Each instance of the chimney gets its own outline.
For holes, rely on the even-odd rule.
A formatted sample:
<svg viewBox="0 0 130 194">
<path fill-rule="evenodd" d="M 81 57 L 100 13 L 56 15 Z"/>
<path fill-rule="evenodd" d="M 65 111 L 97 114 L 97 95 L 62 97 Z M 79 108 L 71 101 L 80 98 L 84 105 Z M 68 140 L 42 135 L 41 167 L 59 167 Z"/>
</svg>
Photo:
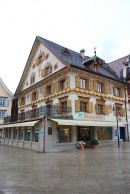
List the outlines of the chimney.
<svg viewBox="0 0 130 194">
<path fill-rule="evenodd" d="M 84 56 L 85 50 L 83 49 L 81 50 L 80 51 L 80 55 L 83 60 Z"/>
</svg>

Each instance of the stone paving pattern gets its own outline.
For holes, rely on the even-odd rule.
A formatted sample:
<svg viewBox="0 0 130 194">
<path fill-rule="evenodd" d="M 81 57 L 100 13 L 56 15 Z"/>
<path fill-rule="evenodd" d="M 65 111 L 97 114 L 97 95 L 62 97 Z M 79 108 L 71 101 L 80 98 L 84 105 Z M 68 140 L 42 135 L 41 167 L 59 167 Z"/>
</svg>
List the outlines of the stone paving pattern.
<svg viewBox="0 0 130 194">
<path fill-rule="evenodd" d="M 122 142 L 119 150 L 117 144 L 105 146 L 103 147 L 99 146 L 96 150 L 89 148 L 82 150 L 77 149 L 72 151 L 68 151 L 51 153 L 39 153 L 32 151 L 8 146 L 0 145 L 0 194 L 87 194 L 130 194 L 130 142 Z"/>
</svg>

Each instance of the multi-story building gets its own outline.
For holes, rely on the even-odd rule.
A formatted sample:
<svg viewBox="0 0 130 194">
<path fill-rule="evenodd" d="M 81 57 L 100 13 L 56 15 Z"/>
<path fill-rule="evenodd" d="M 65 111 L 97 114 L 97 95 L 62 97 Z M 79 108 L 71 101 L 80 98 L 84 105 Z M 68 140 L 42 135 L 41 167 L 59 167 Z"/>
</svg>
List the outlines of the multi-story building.
<svg viewBox="0 0 130 194">
<path fill-rule="evenodd" d="M 4 118 L 6 116 L 10 115 L 11 113 L 11 107 L 13 95 L 9 90 L 0 77 L 0 139 L 1 137 L 1 130 L 2 132 L 1 124 L 3 124 Z"/>
<path fill-rule="evenodd" d="M 45 152 L 63 150 L 72 149 L 77 147 L 77 141 L 81 140 L 90 141 L 93 139 L 98 139 L 101 143 L 101 144 L 115 141 L 117 133 L 117 107 L 118 109 L 118 123 L 122 136 L 121 138 L 125 140 L 127 135 L 126 130 L 124 87 L 125 85 L 110 67 L 107 66 L 103 60 L 96 56 L 96 54 L 92 57 L 85 56 L 85 50 L 83 49 L 78 53 L 55 43 L 40 37 L 36 37 L 20 81 L 16 90 L 15 95 L 16 99 L 14 109 L 16 113 L 18 109 L 18 114 L 14 114 L 13 109 L 12 112 L 13 117 L 10 121 L 7 117 L 3 126 L 3 135 L 4 133 L 3 143 L 19 147 Z M 17 100 L 18 102 L 18 107 L 17 106 Z"/>
</svg>

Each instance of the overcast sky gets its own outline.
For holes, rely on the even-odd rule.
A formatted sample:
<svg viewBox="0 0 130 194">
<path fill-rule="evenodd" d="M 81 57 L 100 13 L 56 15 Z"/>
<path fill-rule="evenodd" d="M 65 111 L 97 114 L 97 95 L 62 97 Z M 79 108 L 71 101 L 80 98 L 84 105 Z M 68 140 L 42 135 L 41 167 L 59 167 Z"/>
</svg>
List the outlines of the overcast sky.
<svg viewBox="0 0 130 194">
<path fill-rule="evenodd" d="M 40 36 L 54 42 L 78 52 L 84 48 L 86 52 L 84 53 L 88 56 L 94 55 L 94 47 L 97 47 L 97 56 L 105 60 L 105 62 L 110 62 L 127 55 L 130 53 L 130 0 L 59 0 L 0 0 L 0 71 L 0 76 L 11 92 L 14 93 L 17 87 L 30 52 L 36 36 Z"/>
</svg>

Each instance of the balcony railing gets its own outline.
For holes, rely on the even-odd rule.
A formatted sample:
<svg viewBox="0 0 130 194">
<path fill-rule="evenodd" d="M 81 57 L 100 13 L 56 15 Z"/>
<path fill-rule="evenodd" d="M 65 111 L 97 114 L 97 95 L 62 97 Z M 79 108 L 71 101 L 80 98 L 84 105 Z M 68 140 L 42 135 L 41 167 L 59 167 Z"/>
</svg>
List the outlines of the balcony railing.
<svg viewBox="0 0 130 194">
<path fill-rule="evenodd" d="M 39 118 L 46 117 L 52 117 L 54 118 L 59 117 L 57 118 L 63 117 L 61 118 L 67 117 L 71 117 L 72 115 L 72 108 L 70 107 L 64 107 L 52 105 L 50 106 L 42 106 L 38 108 L 35 108 L 31 110 L 29 110 L 25 112 L 19 113 L 18 116 L 18 120 L 17 117 L 15 121 L 19 121 L 28 120 Z M 4 119 L 4 123 L 10 122 L 12 121 L 11 118 L 5 117 Z"/>
</svg>

